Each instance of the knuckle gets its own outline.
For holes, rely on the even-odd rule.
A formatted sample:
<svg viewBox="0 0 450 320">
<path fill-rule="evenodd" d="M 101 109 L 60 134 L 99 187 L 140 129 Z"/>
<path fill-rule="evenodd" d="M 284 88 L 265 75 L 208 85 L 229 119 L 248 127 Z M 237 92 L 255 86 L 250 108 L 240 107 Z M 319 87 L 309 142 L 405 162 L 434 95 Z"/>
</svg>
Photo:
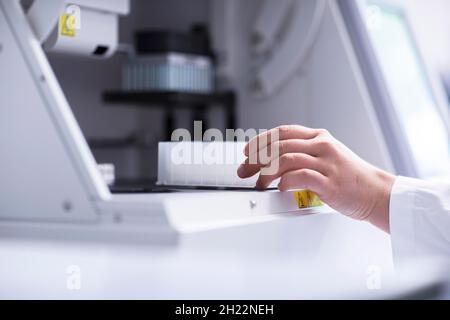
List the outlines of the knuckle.
<svg viewBox="0 0 450 320">
<path fill-rule="evenodd" d="M 291 126 L 289 125 L 285 125 L 277 127 L 275 131 L 276 131 L 280 134 L 278 135 L 283 135 L 289 133 L 291 130 Z"/>
<path fill-rule="evenodd" d="M 272 155 L 280 155 L 285 154 L 286 147 L 285 143 L 281 141 L 277 141 L 272 145 L 272 149 L 271 151 Z"/>
<path fill-rule="evenodd" d="M 318 148 L 323 151 L 328 152 L 334 150 L 334 145 L 331 139 L 325 138 L 321 138 L 323 139 L 318 139 L 316 142 Z"/>
<path fill-rule="evenodd" d="M 323 139 L 317 139 L 315 142 L 316 146 L 320 148 L 322 150 L 327 149 L 329 146 L 329 142 L 327 140 Z"/>
<path fill-rule="evenodd" d="M 293 154 L 283 154 L 280 158 L 280 163 L 283 165 L 287 165 L 291 164 L 295 162 L 295 155 Z"/>
<path fill-rule="evenodd" d="M 318 131 L 319 135 L 324 136 L 330 136 L 330 134 L 328 130 L 327 129 L 323 129 L 324 128 L 316 130 Z"/>
<path fill-rule="evenodd" d="M 296 167 L 307 168 L 312 166 L 312 162 L 311 158 L 307 155 L 299 153 L 300 154 L 295 154 L 295 163 Z"/>
<path fill-rule="evenodd" d="M 327 173 L 330 177 L 334 177 L 336 173 L 340 172 L 338 170 L 338 169 L 337 165 L 334 163 L 329 163 L 331 164 L 327 164 L 327 169 L 326 167 Z"/>
<path fill-rule="evenodd" d="M 307 180 L 308 179 L 312 177 L 310 176 L 312 176 L 310 171 L 308 170 L 303 169 L 299 171 L 299 176 L 303 179 Z"/>
<path fill-rule="evenodd" d="M 300 128 L 300 126 L 296 125 L 283 125 L 276 128 L 280 135 L 289 133 L 296 130 Z"/>
</svg>

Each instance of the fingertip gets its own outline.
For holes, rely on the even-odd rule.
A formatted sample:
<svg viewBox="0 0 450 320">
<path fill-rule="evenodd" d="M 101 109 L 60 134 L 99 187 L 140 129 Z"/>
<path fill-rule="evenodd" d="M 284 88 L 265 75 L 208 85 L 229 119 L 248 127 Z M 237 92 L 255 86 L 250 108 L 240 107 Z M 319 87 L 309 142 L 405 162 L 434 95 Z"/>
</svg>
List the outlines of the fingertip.
<svg viewBox="0 0 450 320">
<path fill-rule="evenodd" d="M 254 172 L 250 166 L 246 164 L 242 164 L 238 169 L 237 172 L 238 176 L 242 179 L 246 179 L 251 177 L 255 175 L 257 173 L 255 172 Z"/>
<path fill-rule="evenodd" d="M 237 171 L 237 173 L 238 177 L 243 179 L 244 177 L 245 179 L 245 170 L 246 172 L 244 165 L 240 165 L 240 166 Z"/>
<path fill-rule="evenodd" d="M 288 191 L 286 187 L 282 184 L 280 184 L 282 183 L 278 184 L 278 189 L 280 192 L 284 192 Z"/>
<path fill-rule="evenodd" d="M 265 179 L 261 179 L 261 176 L 260 176 L 257 181 L 256 185 L 256 189 L 262 191 L 267 189 L 269 185 L 266 181 L 263 180 Z"/>
<path fill-rule="evenodd" d="M 263 184 L 260 178 L 259 177 L 256 183 L 255 189 L 256 187 L 256 189 L 261 191 L 265 189 Z"/>
</svg>

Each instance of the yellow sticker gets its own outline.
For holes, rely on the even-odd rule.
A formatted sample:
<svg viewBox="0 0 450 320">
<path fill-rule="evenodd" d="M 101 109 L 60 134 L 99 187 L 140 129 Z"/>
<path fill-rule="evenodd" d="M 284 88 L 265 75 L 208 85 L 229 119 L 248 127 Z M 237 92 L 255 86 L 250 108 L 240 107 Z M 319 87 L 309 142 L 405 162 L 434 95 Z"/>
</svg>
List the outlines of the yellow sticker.
<svg viewBox="0 0 450 320">
<path fill-rule="evenodd" d="M 323 205 L 323 203 L 318 196 L 314 193 L 308 190 L 304 190 L 302 191 L 298 191 L 294 193 L 298 206 L 300 209 L 304 209 L 309 208 L 321 206 Z"/>
<path fill-rule="evenodd" d="M 75 37 L 76 35 L 76 30 L 77 20 L 75 15 L 69 14 L 63 14 L 62 16 L 61 14 L 59 25 L 60 23 L 60 34 L 63 36 L 71 37 Z"/>
</svg>

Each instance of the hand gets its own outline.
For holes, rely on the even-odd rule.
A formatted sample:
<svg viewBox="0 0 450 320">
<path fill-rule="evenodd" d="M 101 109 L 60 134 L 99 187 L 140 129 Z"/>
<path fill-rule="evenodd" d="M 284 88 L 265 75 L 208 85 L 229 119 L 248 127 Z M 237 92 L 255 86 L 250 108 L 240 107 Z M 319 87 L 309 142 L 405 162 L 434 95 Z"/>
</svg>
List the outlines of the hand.
<svg viewBox="0 0 450 320">
<path fill-rule="evenodd" d="M 244 151 L 248 159 L 239 167 L 238 174 L 240 178 L 248 178 L 260 173 L 256 188 L 265 189 L 276 179 L 281 178 L 278 187 L 280 191 L 307 189 L 314 192 L 328 205 L 339 212 L 354 219 L 368 221 L 389 233 L 389 206 L 390 194 L 395 177 L 369 164 L 360 158 L 326 131 L 322 129 L 312 129 L 300 126 L 283 126 L 264 133 L 255 138 L 248 143 Z"/>
</svg>

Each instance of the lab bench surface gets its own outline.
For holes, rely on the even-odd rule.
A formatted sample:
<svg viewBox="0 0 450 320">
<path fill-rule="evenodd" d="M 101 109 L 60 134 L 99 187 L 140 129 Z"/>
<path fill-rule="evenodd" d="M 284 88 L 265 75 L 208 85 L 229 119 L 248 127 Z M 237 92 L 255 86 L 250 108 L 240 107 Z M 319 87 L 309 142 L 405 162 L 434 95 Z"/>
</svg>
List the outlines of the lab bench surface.
<svg viewBox="0 0 450 320">
<path fill-rule="evenodd" d="M 355 223 L 342 217 L 333 217 L 331 222 L 323 220 L 316 223 L 317 217 L 307 216 L 295 223 L 279 226 L 279 233 L 258 235 L 248 228 L 232 231 L 222 231 L 223 242 L 213 241 L 218 232 L 189 235 L 177 246 L 121 245 L 74 242 L 58 242 L 35 240 L 0 239 L 0 298 L 41 299 L 53 298 L 62 299 L 290 299 L 313 298 L 356 298 L 387 297 L 395 291 L 371 290 L 366 287 L 368 266 L 375 264 L 387 275 L 392 268 L 388 241 L 385 236 L 366 225 Z M 395 292 L 402 293 L 408 288 L 397 288 Z M 355 242 L 355 237 L 366 236 Z M 375 246 L 367 251 L 369 243 Z M 248 243 L 242 242 L 247 234 Z M 284 237 L 281 241 L 271 237 Z M 354 233 L 348 234 L 349 227 Z"/>
</svg>

